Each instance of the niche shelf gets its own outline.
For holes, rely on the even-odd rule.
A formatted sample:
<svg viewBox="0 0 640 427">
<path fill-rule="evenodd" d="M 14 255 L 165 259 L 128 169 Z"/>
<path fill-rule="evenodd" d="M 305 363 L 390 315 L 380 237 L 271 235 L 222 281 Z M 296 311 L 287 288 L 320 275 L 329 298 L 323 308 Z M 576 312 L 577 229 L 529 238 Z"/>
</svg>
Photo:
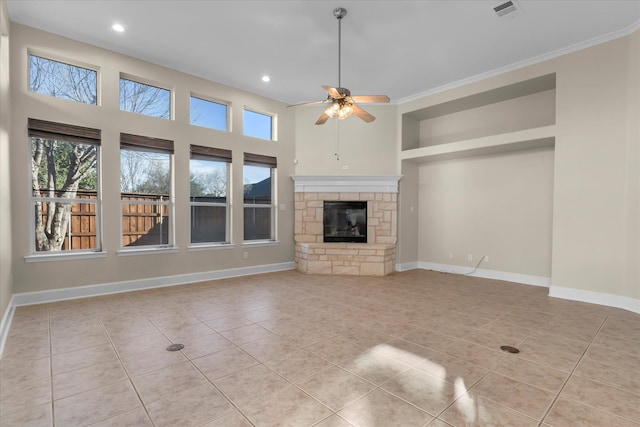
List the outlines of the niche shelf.
<svg viewBox="0 0 640 427">
<path fill-rule="evenodd" d="M 433 104 L 415 108 L 402 114 L 402 150 L 400 154 L 401 160 L 418 163 L 520 150 L 555 146 L 555 97 L 556 77 L 554 73 L 529 79 Z"/>
<path fill-rule="evenodd" d="M 541 127 L 471 139 L 401 151 L 400 159 L 416 162 L 423 162 L 445 160 L 464 157 L 491 154 L 510 151 L 555 146 L 555 124 Z"/>
</svg>

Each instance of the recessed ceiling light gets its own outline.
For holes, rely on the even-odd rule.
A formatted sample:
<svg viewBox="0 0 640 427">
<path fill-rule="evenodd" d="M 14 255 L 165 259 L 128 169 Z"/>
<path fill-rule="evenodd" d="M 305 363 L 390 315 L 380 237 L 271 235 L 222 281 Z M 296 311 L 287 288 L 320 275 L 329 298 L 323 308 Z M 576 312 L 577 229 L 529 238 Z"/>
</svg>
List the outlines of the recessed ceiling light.
<svg viewBox="0 0 640 427">
<path fill-rule="evenodd" d="M 266 83 L 269 82 L 271 81 L 269 80 L 271 80 L 269 76 L 265 75 L 263 76 L 262 77 L 262 81 Z"/>
<path fill-rule="evenodd" d="M 125 29 L 122 24 L 116 23 L 112 25 L 112 29 L 117 32 L 124 32 Z"/>
</svg>

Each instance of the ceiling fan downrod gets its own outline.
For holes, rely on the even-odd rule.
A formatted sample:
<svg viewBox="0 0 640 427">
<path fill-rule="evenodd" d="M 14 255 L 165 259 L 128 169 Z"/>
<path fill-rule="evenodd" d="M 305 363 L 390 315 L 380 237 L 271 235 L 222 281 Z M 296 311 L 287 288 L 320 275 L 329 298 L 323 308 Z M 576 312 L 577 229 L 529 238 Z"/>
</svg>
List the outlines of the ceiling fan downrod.
<svg viewBox="0 0 640 427">
<path fill-rule="evenodd" d="M 340 7 L 338 7 L 333 10 L 333 16 L 337 19 L 339 24 L 338 33 L 338 88 L 341 88 L 341 30 L 341 21 L 343 17 L 347 15 L 347 9 Z"/>
</svg>

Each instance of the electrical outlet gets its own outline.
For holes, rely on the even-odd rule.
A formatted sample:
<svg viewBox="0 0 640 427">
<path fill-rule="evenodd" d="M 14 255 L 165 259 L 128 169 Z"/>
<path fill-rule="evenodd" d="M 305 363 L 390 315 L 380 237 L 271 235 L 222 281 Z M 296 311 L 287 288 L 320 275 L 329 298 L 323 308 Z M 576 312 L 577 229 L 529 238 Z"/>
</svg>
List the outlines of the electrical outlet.
<svg viewBox="0 0 640 427">
<path fill-rule="evenodd" d="M 468 261 L 473 261 L 473 257 L 472 254 L 468 254 Z"/>
<path fill-rule="evenodd" d="M 484 258 L 484 262 L 489 262 L 490 259 L 488 255 L 485 255 Z"/>
<path fill-rule="evenodd" d="M 349 168 L 349 166 L 347 165 L 343 165 L 342 168 L 344 170 L 348 170 Z"/>
<path fill-rule="evenodd" d="M 449 253 L 449 258 L 452 259 L 453 259 L 454 256 L 452 252 Z"/>
<path fill-rule="evenodd" d="M 246 250 L 244 253 L 243 251 L 243 257 L 244 259 L 248 259 L 249 258 L 249 254 Z"/>
</svg>

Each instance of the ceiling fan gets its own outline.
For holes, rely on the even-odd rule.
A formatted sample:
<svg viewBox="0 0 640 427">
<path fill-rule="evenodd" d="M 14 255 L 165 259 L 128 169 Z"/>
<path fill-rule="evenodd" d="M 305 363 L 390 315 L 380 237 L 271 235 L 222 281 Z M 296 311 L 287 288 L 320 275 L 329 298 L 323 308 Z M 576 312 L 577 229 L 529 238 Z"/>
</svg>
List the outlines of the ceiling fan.
<svg viewBox="0 0 640 427">
<path fill-rule="evenodd" d="M 389 97 L 385 95 L 374 95 L 352 96 L 349 89 L 341 87 L 341 21 L 348 12 L 345 8 L 338 7 L 333 10 L 333 15 L 338 21 L 338 87 L 321 86 L 328 93 L 327 100 L 297 104 L 291 106 L 304 106 L 330 103 L 315 123 L 317 125 L 323 125 L 330 117 L 336 117 L 341 120 L 346 118 L 354 114 L 361 119 L 368 123 L 374 121 L 375 117 L 366 111 L 359 107 L 356 103 L 390 103 Z"/>
</svg>

